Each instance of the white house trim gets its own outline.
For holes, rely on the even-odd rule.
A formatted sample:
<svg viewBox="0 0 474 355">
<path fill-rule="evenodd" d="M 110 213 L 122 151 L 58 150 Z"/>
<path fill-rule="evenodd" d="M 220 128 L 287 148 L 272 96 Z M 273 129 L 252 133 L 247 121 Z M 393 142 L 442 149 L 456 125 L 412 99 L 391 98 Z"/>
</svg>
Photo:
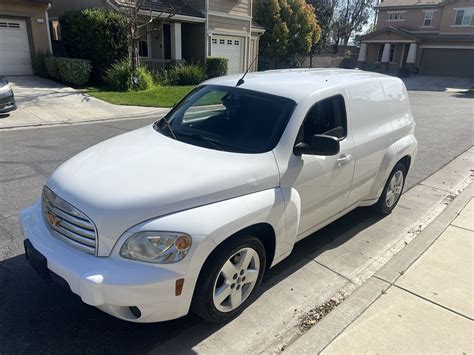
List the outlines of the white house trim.
<svg viewBox="0 0 474 355">
<path fill-rule="evenodd" d="M 245 37 L 247 38 L 252 36 L 247 32 L 243 31 L 240 32 L 236 31 L 230 31 L 220 30 L 216 31 L 214 30 L 210 30 L 212 31 L 208 31 L 208 36 L 217 35 L 224 35 L 241 37 Z"/>
<path fill-rule="evenodd" d="M 194 22 L 203 23 L 207 21 L 205 20 L 207 19 L 198 17 L 182 15 L 178 14 L 173 14 L 162 12 L 157 12 L 153 11 L 152 10 L 151 15 L 157 18 L 163 18 L 161 17 L 168 18 L 174 20 L 180 20 L 186 22 Z M 144 10 L 140 10 L 138 14 L 148 16 L 150 15 L 150 11 Z"/>
<path fill-rule="evenodd" d="M 469 49 L 474 50 L 474 46 L 459 46 L 441 45 L 422 45 L 418 47 L 420 48 L 439 49 Z"/>
<path fill-rule="evenodd" d="M 363 40 L 362 43 L 416 43 L 416 41 L 414 40 L 408 40 L 410 39 L 404 40 L 384 40 L 380 39 L 382 40 Z"/>
</svg>

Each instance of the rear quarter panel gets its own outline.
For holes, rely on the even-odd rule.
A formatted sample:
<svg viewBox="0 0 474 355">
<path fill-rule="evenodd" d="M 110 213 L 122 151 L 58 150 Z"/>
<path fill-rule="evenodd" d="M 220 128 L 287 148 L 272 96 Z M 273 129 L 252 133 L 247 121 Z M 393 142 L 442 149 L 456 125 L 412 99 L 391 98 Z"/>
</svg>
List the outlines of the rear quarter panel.
<svg viewBox="0 0 474 355">
<path fill-rule="evenodd" d="M 376 79 L 370 79 L 351 86 L 347 89 L 350 96 L 349 104 L 350 106 L 350 117 L 348 118 L 352 124 L 352 132 L 356 146 L 356 163 L 353 180 L 352 189 L 348 199 L 347 206 L 355 204 L 362 200 L 367 199 L 370 193 L 378 175 L 383 161 L 390 146 L 394 144 L 393 128 L 388 118 L 387 106 L 385 100 L 385 96 L 380 82 Z M 396 148 L 393 151 L 396 157 Z"/>
</svg>

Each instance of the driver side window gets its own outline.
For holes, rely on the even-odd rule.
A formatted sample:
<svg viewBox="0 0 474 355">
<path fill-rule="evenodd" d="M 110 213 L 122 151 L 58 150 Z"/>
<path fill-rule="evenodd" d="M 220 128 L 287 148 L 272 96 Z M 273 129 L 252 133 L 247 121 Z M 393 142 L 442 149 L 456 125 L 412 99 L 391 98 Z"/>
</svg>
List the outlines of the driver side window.
<svg viewBox="0 0 474 355">
<path fill-rule="evenodd" d="M 344 99 L 342 95 L 337 95 L 323 100 L 314 105 L 309 111 L 299 131 L 296 143 L 311 143 L 311 137 L 316 134 L 332 136 L 339 139 L 343 139 L 347 134 L 347 123 Z"/>
</svg>

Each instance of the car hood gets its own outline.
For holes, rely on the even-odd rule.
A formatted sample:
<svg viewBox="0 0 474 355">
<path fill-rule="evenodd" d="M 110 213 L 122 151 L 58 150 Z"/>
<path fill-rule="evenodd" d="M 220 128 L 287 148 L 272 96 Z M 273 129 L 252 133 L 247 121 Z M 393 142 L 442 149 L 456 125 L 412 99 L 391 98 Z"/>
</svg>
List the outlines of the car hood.
<svg viewBox="0 0 474 355">
<path fill-rule="evenodd" d="M 164 215 L 278 186 L 279 180 L 278 169 L 272 152 L 260 154 L 240 154 L 208 149 L 177 141 L 155 131 L 151 125 L 119 136 L 98 144 L 78 154 L 61 165 L 48 179 L 47 184 L 57 195 L 77 208 L 85 214 L 96 224 L 99 240 L 99 255 L 108 255 L 116 241 L 127 229 L 141 222 Z"/>
</svg>

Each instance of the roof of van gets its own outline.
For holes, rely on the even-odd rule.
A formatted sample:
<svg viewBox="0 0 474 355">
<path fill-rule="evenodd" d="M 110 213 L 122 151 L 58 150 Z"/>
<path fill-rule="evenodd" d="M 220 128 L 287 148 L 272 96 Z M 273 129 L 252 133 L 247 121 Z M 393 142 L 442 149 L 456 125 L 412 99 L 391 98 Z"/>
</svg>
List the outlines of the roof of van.
<svg viewBox="0 0 474 355">
<path fill-rule="evenodd" d="M 389 76 L 377 73 L 358 70 L 338 69 L 294 69 L 274 70 L 248 73 L 245 77 L 243 84 L 238 87 L 243 88 L 290 98 L 297 102 L 309 95 L 332 87 L 349 83 L 354 84 L 355 82 L 378 78 L 390 78 Z M 237 74 L 210 79 L 203 84 L 212 85 L 236 86 L 237 81 L 241 78 L 243 74 Z"/>
</svg>

